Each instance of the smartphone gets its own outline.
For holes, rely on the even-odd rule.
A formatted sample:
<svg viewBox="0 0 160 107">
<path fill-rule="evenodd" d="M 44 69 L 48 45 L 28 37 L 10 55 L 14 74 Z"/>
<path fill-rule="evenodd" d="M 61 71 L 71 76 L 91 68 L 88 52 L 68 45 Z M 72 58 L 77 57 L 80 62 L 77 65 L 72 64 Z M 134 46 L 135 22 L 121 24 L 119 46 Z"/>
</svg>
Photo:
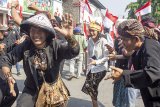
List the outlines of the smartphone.
<svg viewBox="0 0 160 107">
<path fill-rule="evenodd" d="M 106 44 L 107 48 L 114 48 L 112 47 L 108 44 Z"/>
<path fill-rule="evenodd" d="M 91 57 L 94 61 L 95 60 L 97 59 L 95 55 Z"/>
<path fill-rule="evenodd" d="M 108 44 L 104 45 L 108 47 L 107 48 L 111 54 L 114 50 L 115 49 Z"/>
</svg>

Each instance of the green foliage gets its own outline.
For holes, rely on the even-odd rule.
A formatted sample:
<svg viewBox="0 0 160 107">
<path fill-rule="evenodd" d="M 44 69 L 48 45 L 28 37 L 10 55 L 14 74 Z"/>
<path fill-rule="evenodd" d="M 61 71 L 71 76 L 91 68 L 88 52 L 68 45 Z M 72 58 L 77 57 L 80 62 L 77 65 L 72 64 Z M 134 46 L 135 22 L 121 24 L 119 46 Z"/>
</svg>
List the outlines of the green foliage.
<svg viewBox="0 0 160 107">
<path fill-rule="evenodd" d="M 139 8 L 145 4 L 148 0 L 137 0 L 137 2 L 132 2 L 126 6 L 126 10 L 129 10 L 128 14 L 128 18 L 136 18 L 135 13 L 134 12 Z M 152 16 L 156 19 L 156 23 L 159 24 L 160 24 L 160 0 L 154 0 L 150 1 L 152 2 L 152 13 L 151 14 L 147 14 Z"/>
</svg>

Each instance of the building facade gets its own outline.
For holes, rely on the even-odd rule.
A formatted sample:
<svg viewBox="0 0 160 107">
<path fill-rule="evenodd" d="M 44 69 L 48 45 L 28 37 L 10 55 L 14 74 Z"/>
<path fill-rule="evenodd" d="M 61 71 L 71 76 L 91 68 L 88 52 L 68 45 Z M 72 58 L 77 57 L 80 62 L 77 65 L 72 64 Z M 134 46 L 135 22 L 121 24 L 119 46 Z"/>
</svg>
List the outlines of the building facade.
<svg viewBox="0 0 160 107">
<path fill-rule="evenodd" d="M 28 5 L 29 5 L 34 2 L 40 9 L 49 11 L 53 14 L 56 13 L 58 15 L 62 15 L 63 11 L 62 4 L 62 0 L 17 0 L 19 1 L 19 5 L 21 6 L 23 18 L 24 18 L 28 17 L 34 13 L 35 12 L 28 9 Z M 0 0 L 0 24 L 7 25 L 7 23 L 10 17 L 9 18 L 10 14 L 10 9 L 9 9 L 11 4 L 10 1 L 11 0 Z M 17 10 L 18 11 L 21 9 L 19 8 Z"/>
<path fill-rule="evenodd" d="M 80 0 L 63 0 L 63 5 L 62 3 L 64 13 L 69 13 L 73 15 L 73 18 L 76 23 L 82 23 L 81 14 L 82 14 L 81 11 L 80 4 Z M 95 19 L 95 20 L 99 21 L 97 20 L 102 20 L 101 9 L 107 9 L 97 0 L 89 0 L 90 5 L 92 10 L 92 13 Z"/>
<path fill-rule="evenodd" d="M 39 7 L 44 10 L 47 10 L 54 14 L 58 14 L 56 15 L 60 16 L 64 13 L 68 13 L 72 14 L 74 19 L 74 23 L 82 23 L 81 16 L 82 14 L 80 8 L 80 0 L 18 0 L 21 7 L 22 6 L 23 13 L 22 11 L 22 13 L 24 18 L 27 17 L 28 17 L 34 13 L 34 11 L 32 11 L 27 8 L 29 4 L 33 2 Z M 9 19 L 10 12 L 9 11 L 10 4 L 10 0 L 0 0 L 0 24 L 7 25 L 7 23 Z M 98 20 L 102 20 L 101 9 L 105 9 L 105 7 L 97 0 L 89 0 L 90 5 L 92 10 L 92 13 L 95 19 Z"/>
</svg>

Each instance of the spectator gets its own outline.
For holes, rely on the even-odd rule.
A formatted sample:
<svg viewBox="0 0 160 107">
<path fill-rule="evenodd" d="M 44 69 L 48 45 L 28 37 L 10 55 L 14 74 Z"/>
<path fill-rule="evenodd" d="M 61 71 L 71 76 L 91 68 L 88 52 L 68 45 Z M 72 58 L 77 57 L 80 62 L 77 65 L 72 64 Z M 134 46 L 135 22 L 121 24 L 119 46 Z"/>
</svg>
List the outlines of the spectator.
<svg viewBox="0 0 160 107">
<path fill-rule="evenodd" d="M 70 60 L 70 68 L 69 66 L 70 70 L 69 68 L 71 74 L 69 78 L 69 80 L 73 78 L 75 74 L 74 75 L 75 68 L 74 70 L 75 67 L 76 62 L 77 64 L 77 71 L 78 69 L 77 76 L 75 77 L 80 78 L 81 77 L 82 69 L 83 60 L 84 56 L 84 51 L 85 51 L 87 47 L 87 43 L 85 38 L 82 34 L 81 36 L 81 28 L 80 27 L 76 27 L 73 32 L 74 32 L 74 37 L 78 42 L 80 46 L 80 51 L 79 55 L 74 58 Z"/>
</svg>

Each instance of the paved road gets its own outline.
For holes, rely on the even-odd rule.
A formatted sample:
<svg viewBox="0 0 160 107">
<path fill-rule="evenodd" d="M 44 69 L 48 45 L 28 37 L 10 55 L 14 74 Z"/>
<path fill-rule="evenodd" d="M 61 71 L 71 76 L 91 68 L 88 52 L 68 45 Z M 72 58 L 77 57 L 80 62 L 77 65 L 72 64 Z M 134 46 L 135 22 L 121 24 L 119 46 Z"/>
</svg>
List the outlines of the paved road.
<svg viewBox="0 0 160 107">
<path fill-rule="evenodd" d="M 70 91 L 71 95 L 68 105 L 68 107 L 92 107 L 90 97 L 82 92 L 81 93 L 81 89 L 85 80 L 85 76 L 83 76 L 79 79 L 73 79 L 70 81 L 67 80 L 67 76 L 69 75 L 68 68 L 68 63 L 66 63 L 63 70 L 63 76 L 62 74 L 63 79 Z M 113 87 L 112 80 L 106 80 L 108 81 L 103 80 L 100 84 L 99 89 L 99 94 L 98 98 L 100 107 L 113 107 L 112 102 Z M 14 66 L 12 70 L 14 76 L 17 80 L 18 86 L 20 91 L 20 95 L 22 91 L 24 86 L 23 83 L 24 83 L 25 75 L 22 68 L 21 73 L 23 74 L 19 76 L 16 75 L 16 71 Z M 136 107 L 143 107 L 143 105 L 141 99 L 138 99 L 138 102 Z M 15 104 L 11 107 L 16 107 L 16 101 Z"/>
</svg>

